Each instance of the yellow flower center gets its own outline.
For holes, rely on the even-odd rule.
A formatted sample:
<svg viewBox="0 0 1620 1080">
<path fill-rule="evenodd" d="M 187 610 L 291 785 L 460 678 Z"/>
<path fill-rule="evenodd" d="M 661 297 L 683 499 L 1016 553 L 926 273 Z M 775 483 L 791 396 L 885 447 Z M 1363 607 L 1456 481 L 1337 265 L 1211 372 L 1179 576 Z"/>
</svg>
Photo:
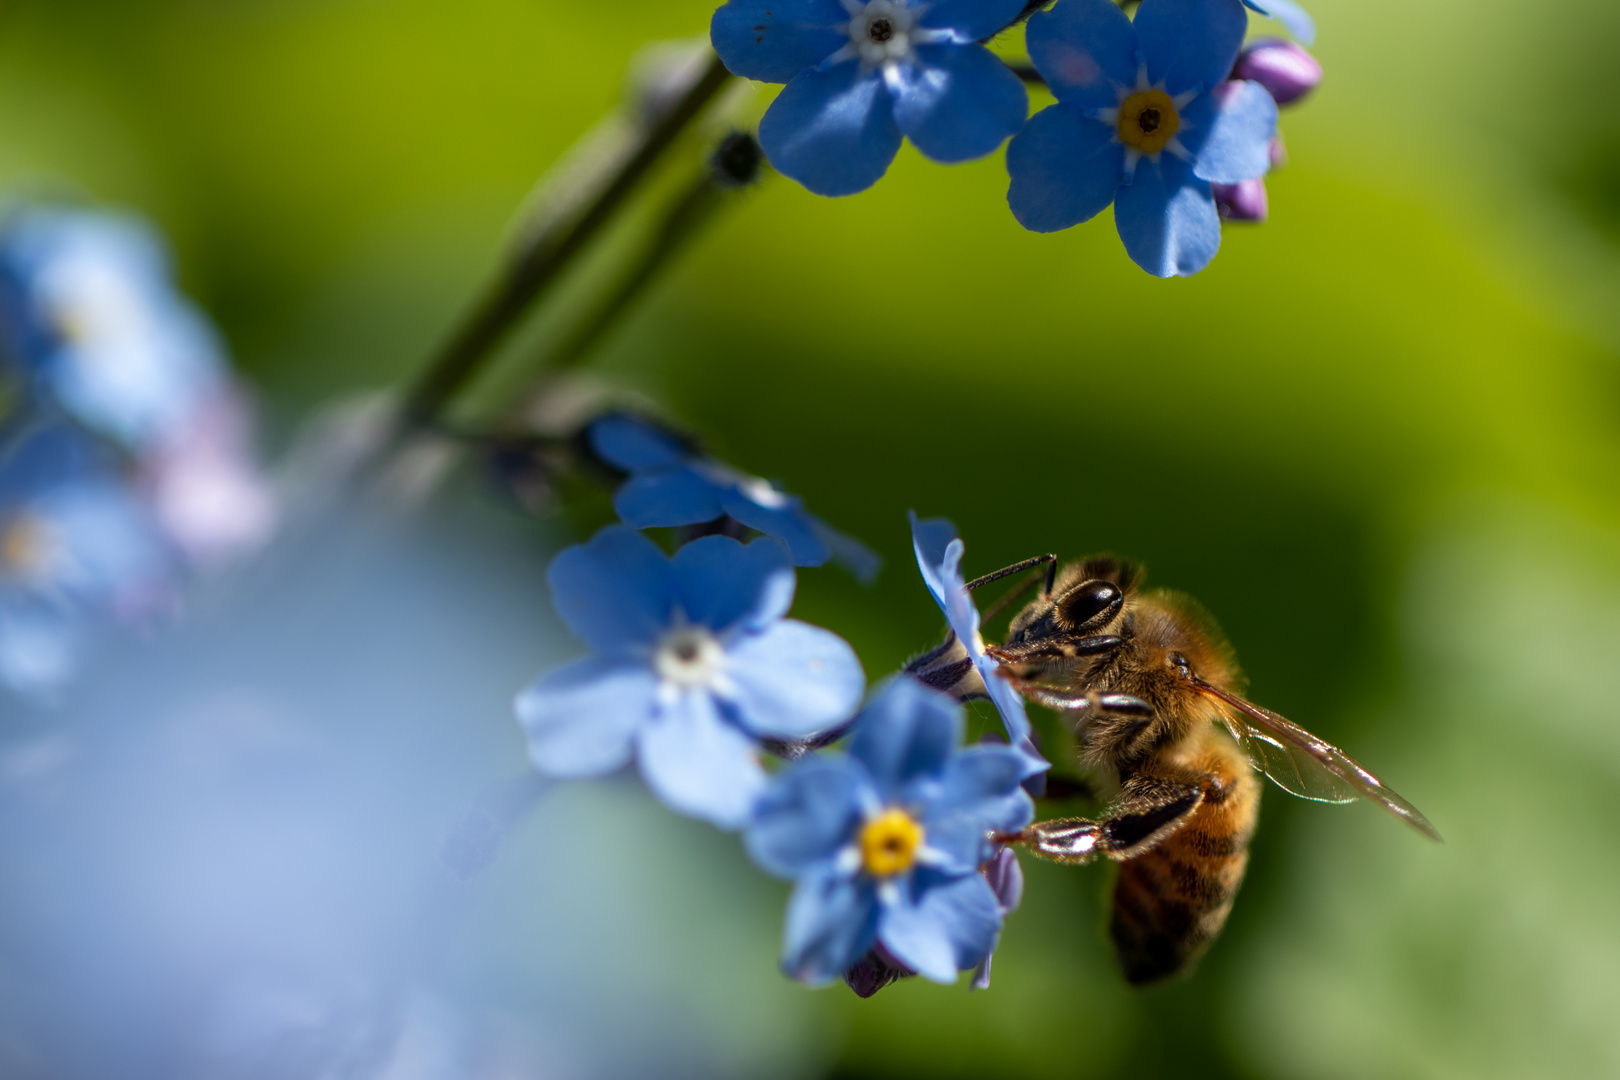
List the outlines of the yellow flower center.
<svg viewBox="0 0 1620 1080">
<path fill-rule="evenodd" d="M 912 866 L 924 839 L 924 828 L 905 811 L 897 808 L 890 808 L 868 821 L 862 830 L 860 843 L 863 865 L 867 872 L 877 877 L 887 877 L 904 872 Z"/>
<path fill-rule="evenodd" d="M 1118 136 L 1125 145 L 1146 154 L 1158 154 L 1176 134 L 1180 127 L 1179 115 L 1172 100 L 1164 91 L 1155 89 L 1138 93 L 1130 97 L 1120 106 L 1117 124 Z"/>
<path fill-rule="evenodd" d="M 53 539 L 49 525 L 35 516 L 24 513 L 17 515 L 0 527 L 0 573 L 9 578 L 27 578 L 39 574 L 48 563 L 53 545 Z"/>
</svg>

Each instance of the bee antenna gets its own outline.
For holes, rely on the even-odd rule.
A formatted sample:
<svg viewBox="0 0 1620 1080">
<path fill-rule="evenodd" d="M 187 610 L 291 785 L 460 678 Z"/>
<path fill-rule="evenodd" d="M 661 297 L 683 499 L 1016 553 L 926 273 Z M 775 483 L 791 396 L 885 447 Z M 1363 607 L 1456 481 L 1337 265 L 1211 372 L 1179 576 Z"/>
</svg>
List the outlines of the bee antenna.
<svg viewBox="0 0 1620 1080">
<path fill-rule="evenodd" d="M 965 587 L 971 591 L 978 587 L 1030 568 L 1037 567 L 1045 562 L 1045 595 L 1051 595 L 1056 569 L 1056 554 L 1048 554 L 1030 559 L 970 582 Z M 1001 612 L 1039 578 L 1033 575 L 1030 579 L 1019 585 L 997 600 L 981 614 L 981 620 L 987 623 Z"/>
</svg>

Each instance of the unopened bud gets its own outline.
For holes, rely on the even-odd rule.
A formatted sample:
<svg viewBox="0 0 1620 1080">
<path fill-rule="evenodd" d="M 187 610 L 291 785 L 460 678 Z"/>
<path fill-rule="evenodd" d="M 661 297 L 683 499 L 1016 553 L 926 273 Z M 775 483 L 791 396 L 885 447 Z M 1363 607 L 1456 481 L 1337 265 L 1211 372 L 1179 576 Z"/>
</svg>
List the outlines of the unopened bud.
<svg viewBox="0 0 1620 1080">
<path fill-rule="evenodd" d="M 1267 193 L 1264 181 L 1257 178 L 1234 184 L 1212 184 L 1211 188 L 1220 217 L 1225 221 L 1257 223 L 1266 221 L 1268 209 Z"/>
<path fill-rule="evenodd" d="M 1285 167 L 1289 161 L 1282 137 L 1279 133 L 1271 142 L 1269 150 L 1270 171 L 1276 171 Z"/>
<path fill-rule="evenodd" d="M 1322 82 L 1323 72 L 1318 61 L 1305 49 L 1294 43 L 1283 39 L 1267 38 L 1257 40 L 1241 52 L 1230 75 L 1235 80 L 1249 80 L 1259 83 L 1268 91 L 1279 106 L 1288 105 L 1301 99 Z"/>
<path fill-rule="evenodd" d="M 845 983 L 861 998 L 869 998 L 883 988 L 902 978 L 916 974 L 895 958 L 879 942 L 844 974 Z"/>
<path fill-rule="evenodd" d="M 728 187 L 746 187 L 757 180 L 764 158 L 763 151 L 754 137 L 746 132 L 732 132 L 722 141 L 711 157 L 711 165 L 715 179 L 722 185 Z"/>
</svg>

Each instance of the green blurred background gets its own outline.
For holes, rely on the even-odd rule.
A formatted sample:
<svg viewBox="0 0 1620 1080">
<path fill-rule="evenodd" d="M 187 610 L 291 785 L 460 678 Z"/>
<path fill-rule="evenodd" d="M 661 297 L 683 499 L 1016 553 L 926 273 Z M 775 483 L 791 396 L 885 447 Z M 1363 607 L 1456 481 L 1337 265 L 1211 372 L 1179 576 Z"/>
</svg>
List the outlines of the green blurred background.
<svg viewBox="0 0 1620 1080">
<path fill-rule="evenodd" d="M 771 981 L 781 889 L 753 875 L 731 839 L 593 794 L 570 796 L 569 813 L 653 816 L 661 846 L 636 879 L 704 912 L 674 955 L 696 986 L 746 975 L 759 994 L 719 1027 L 761 1071 L 880 1075 L 1359 1077 L 1620 1075 L 1619 732 L 1612 690 L 1620 654 L 1620 92 L 1608 74 L 1620 37 L 1620 8 L 1595 0 L 1549 7 L 1496 0 L 1314 0 L 1326 85 L 1283 121 L 1292 163 L 1271 182 L 1272 222 L 1228 229 L 1215 264 L 1193 280 L 1158 282 L 1133 267 L 1105 218 L 1053 237 L 1024 233 L 1006 212 L 1001 159 L 942 169 L 906 150 L 876 189 L 848 200 L 819 200 L 778 177 L 740 198 L 592 359 L 604 378 L 657 398 L 739 467 L 780 479 L 827 519 L 881 549 L 889 567 L 870 591 L 830 569 L 803 573 L 796 613 L 847 635 L 875 678 L 936 637 L 937 613 L 910 569 L 904 511 L 951 515 L 967 540 L 970 574 L 1041 552 L 1123 552 L 1210 607 L 1235 643 L 1255 697 L 1358 756 L 1429 814 L 1448 840 L 1437 848 L 1369 808 L 1310 805 L 1269 788 L 1248 881 L 1225 934 L 1190 980 L 1132 993 L 1115 974 L 1102 930 L 1107 871 L 1030 866 L 1025 908 L 1009 922 L 988 994 L 907 983 L 868 1000 Z M 185 287 L 215 314 L 282 431 L 330 397 L 393 384 L 418 369 L 485 279 L 528 187 L 619 98 L 630 58 L 649 41 L 701 33 L 713 6 L 705 0 L 461 0 L 12 0 L 0 5 L 0 177 L 8 191 L 85 197 L 143 210 L 173 238 Z M 516 906 L 556 838 L 517 841 L 489 887 L 494 905 Z M 555 528 L 511 514 L 485 527 L 544 540 Z M 512 351 L 510 374 L 545 336 L 545 323 Z"/>
</svg>

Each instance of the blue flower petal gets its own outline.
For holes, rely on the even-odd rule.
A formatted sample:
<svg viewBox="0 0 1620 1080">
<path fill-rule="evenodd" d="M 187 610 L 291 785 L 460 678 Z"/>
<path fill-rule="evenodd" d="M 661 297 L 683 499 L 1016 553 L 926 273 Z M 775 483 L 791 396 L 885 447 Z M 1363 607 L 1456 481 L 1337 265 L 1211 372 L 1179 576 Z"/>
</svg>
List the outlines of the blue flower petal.
<svg viewBox="0 0 1620 1080">
<path fill-rule="evenodd" d="M 852 194 L 872 186 L 886 171 L 901 144 L 901 134 L 892 116 L 892 100 L 877 72 L 863 73 L 859 64 L 852 60 L 824 70 L 810 69 L 794 77 L 773 102 L 761 122 L 758 136 L 773 167 L 819 195 L 833 196 Z"/>
<path fill-rule="evenodd" d="M 853 715 L 865 686 L 864 672 L 854 650 L 834 633 L 794 620 L 782 620 L 757 633 L 739 637 L 727 652 L 726 672 L 733 686 L 728 694 L 744 727 L 755 734 L 797 739 L 834 727 Z"/>
<path fill-rule="evenodd" d="M 1182 115 L 1198 125 L 1181 140 L 1194 154 L 1194 174 L 1212 183 L 1233 184 L 1263 176 L 1270 169 L 1270 148 L 1277 129 L 1278 109 L 1269 92 L 1256 81 L 1225 82 L 1213 95 L 1200 95 Z"/>
<path fill-rule="evenodd" d="M 715 12 L 711 22 L 711 42 L 728 69 L 735 75 L 766 82 L 785 83 L 806 68 L 815 66 L 850 42 L 845 27 L 850 16 L 838 0 L 731 0 Z"/>
<path fill-rule="evenodd" d="M 714 699 L 704 691 L 685 692 L 663 706 L 658 717 L 638 731 L 637 750 L 641 774 L 649 789 L 666 805 L 683 814 L 705 820 L 723 829 L 736 829 L 745 825 L 755 802 L 766 786 L 767 775 L 759 762 L 753 741 L 734 725 L 724 719 Z"/>
<path fill-rule="evenodd" d="M 651 718 L 658 686 L 656 677 L 644 662 L 592 656 L 549 673 L 520 692 L 515 704 L 518 719 L 527 733 L 530 757 L 541 774 L 561 778 L 601 776 L 615 771 L 630 762 L 636 730 Z"/>
<path fill-rule="evenodd" d="M 981 41 L 994 35 L 1007 28 L 1024 9 L 1024 0 L 935 0 L 925 6 L 918 25 L 930 28 L 954 30 L 960 41 Z"/>
<path fill-rule="evenodd" d="M 1028 97 L 1021 80 L 995 55 L 976 45 L 923 45 L 915 49 L 916 63 L 895 66 L 887 81 L 894 98 L 894 122 L 924 155 L 939 162 L 952 163 L 985 156 L 1021 129 L 1028 115 Z"/>
<path fill-rule="evenodd" d="M 746 849 L 757 864 L 767 872 L 782 877 L 794 877 L 818 863 L 828 863 L 855 838 L 871 782 L 857 762 L 807 756 L 777 776 L 756 804 L 745 838 Z"/>
<path fill-rule="evenodd" d="M 651 643 L 668 627 L 676 596 L 673 573 L 663 552 L 648 538 L 621 524 L 600 529 L 586 544 L 568 547 L 554 559 L 546 575 L 555 607 L 566 625 L 575 635 L 598 652 L 612 653 Z"/>
<path fill-rule="evenodd" d="M 1137 41 L 1130 22 L 1117 5 L 1106 0 L 1064 0 L 1051 8 L 1034 14 L 1029 21 L 1025 39 L 1031 60 L 1058 99 L 1080 110 L 1115 107 L 1119 102 L 1117 89 L 1134 87 L 1138 78 Z"/>
<path fill-rule="evenodd" d="M 1316 28 L 1313 18 L 1298 4 L 1291 0 L 1243 0 L 1246 6 L 1266 16 L 1274 18 L 1281 22 L 1290 35 L 1302 45 L 1309 46 L 1313 44 L 1316 36 Z"/>
<path fill-rule="evenodd" d="M 802 501 L 794 497 L 781 496 L 773 487 L 765 491 L 750 491 L 751 486 L 765 483 L 749 477 L 721 497 L 721 504 L 726 513 L 743 525 L 776 538 L 786 544 L 795 566 L 818 566 L 827 562 L 830 552 L 816 530 L 814 518 L 803 509 Z M 774 504 L 780 498 L 780 505 L 768 505 L 767 500 Z"/>
<path fill-rule="evenodd" d="M 953 872 L 970 872 L 986 862 L 996 851 L 988 833 L 1017 831 L 1034 819 L 1034 804 L 1020 785 L 1026 774 L 1026 758 L 1010 747 L 978 746 L 963 750 L 951 759 L 928 801 L 923 820 L 928 845 L 949 857 L 943 868 Z"/>
<path fill-rule="evenodd" d="M 785 974 L 811 985 L 823 985 L 837 979 L 871 948 L 876 938 L 878 911 L 872 880 L 842 876 L 827 868 L 819 868 L 800 879 L 792 895 L 786 917 L 782 963 Z"/>
<path fill-rule="evenodd" d="M 895 802 L 914 779 L 938 774 L 961 741 L 964 727 L 961 709 L 950 697 L 928 688 L 911 677 L 900 676 L 890 680 L 861 713 L 849 745 L 849 753 L 866 765 L 884 802 Z"/>
<path fill-rule="evenodd" d="M 959 565 L 964 552 L 963 542 L 956 537 L 954 524 L 943 518 L 919 520 L 913 512 L 907 512 L 912 525 L 914 550 L 925 584 L 946 615 L 948 624 L 967 649 L 992 701 L 1001 715 L 1011 743 L 1026 759 L 1026 777 L 1031 777 L 1051 767 L 1036 750 L 1031 739 L 1032 729 L 1021 697 L 998 673 L 1000 663 L 982 653 L 979 635 L 979 614 L 965 588 Z"/>
<path fill-rule="evenodd" d="M 587 430 L 587 437 L 594 454 L 611 464 L 627 471 L 673 468 L 681 464 L 689 455 L 687 449 L 667 433 L 635 416 L 624 414 L 609 414 L 591 423 Z"/>
<path fill-rule="evenodd" d="M 912 530 L 914 553 L 925 585 L 943 612 L 946 607 L 946 583 L 940 572 L 951 545 L 957 546 L 952 566 L 959 563 L 963 548 L 955 526 L 948 518 L 918 519 L 914 511 L 907 511 Z"/>
<path fill-rule="evenodd" d="M 1167 152 L 1159 155 L 1157 163 L 1145 157 L 1138 163 L 1132 183 L 1120 189 L 1115 202 L 1115 224 L 1131 258 L 1143 269 L 1159 277 L 1186 276 L 1199 272 L 1212 260 L 1220 244 L 1219 218 L 1207 183 L 1193 175 L 1189 165 Z"/>
<path fill-rule="evenodd" d="M 1247 16 L 1240 4 L 1227 0 L 1143 0 L 1133 24 L 1151 84 L 1161 84 L 1172 97 L 1190 90 L 1210 91 L 1228 77 L 1247 31 Z"/>
<path fill-rule="evenodd" d="M 1024 761 L 1024 778 L 1028 779 L 1049 769 L 1050 764 L 1035 747 L 1033 740 L 1033 728 L 1027 716 L 1024 700 L 1008 681 L 999 675 L 1000 663 L 992 658 L 983 655 L 974 657 L 974 664 L 985 684 L 988 695 L 1002 718 L 1009 742 Z M 1038 795 L 1044 788 L 1033 789 Z"/>
<path fill-rule="evenodd" d="M 767 538 L 745 545 L 728 536 L 704 536 L 681 547 L 672 559 L 678 602 L 687 619 L 723 635 L 732 630 L 756 630 L 782 618 L 791 606 L 795 589 L 795 576 L 782 545 Z"/>
<path fill-rule="evenodd" d="M 1096 215 L 1113 201 L 1124 168 L 1124 151 L 1107 124 L 1084 117 L 1067 105 L 1058 103 L 1037 114 L 1007 148 L 1007 167 L 1011 180 L 1007 199 L 1014 216 L 1025 228 L 1038 232 L 1051 232 L 1068 228 Z"/>
<path fill-rule="evenodd" d="M 690 467 L 684 467 L 632 476 L 614 495 L 614 508 L 624 522 L 638 529 L 687 525 L 715 520 L 724 514 L 721 502 L 722 490 Z"/>
<path fill-rule="evenodd" d="M 882 908 L 878 934 L 884 946 L 903 964 L 932 981 L 948 984 L 954 982 L 959 971 L 975 966 L 994 948 L 1003 919 L 993 891 L 982 875 L 974 873 L 952 878 L 921 869 L 915 875 L 910 890 L 903 890 L 900 903 Z"/>
<path fill-rule="evenodd" d="M 0 681 L 21 696 L 48 705 L 71 681 L 80 668 L 88 641 L 84 625 L 51 605 L 12 598 L 0 610 Z"/>
</svg>

